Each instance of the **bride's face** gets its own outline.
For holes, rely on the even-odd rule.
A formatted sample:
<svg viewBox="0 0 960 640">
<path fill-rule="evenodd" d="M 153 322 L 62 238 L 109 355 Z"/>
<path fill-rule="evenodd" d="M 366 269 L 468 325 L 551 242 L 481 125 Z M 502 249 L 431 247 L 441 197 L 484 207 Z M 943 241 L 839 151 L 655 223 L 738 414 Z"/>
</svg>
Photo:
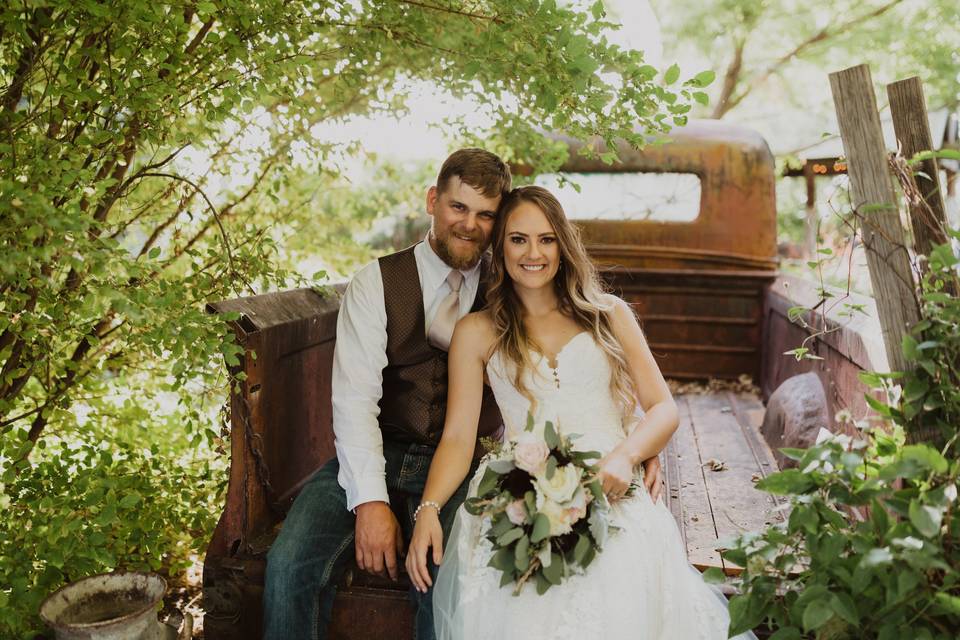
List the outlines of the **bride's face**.
<svg viewBox="0 0 960 640">
<path fill-rule="evenodd" d="M 551 284 L 559 268 L 561 251 L 556 233 L 542 210 L 533 203 L 523 201 L 510 212 L 506 222 L 504 242 L 504 258 L 506 271 L 516 286 L 531 289 L 537 289 Z"/>
</svg>

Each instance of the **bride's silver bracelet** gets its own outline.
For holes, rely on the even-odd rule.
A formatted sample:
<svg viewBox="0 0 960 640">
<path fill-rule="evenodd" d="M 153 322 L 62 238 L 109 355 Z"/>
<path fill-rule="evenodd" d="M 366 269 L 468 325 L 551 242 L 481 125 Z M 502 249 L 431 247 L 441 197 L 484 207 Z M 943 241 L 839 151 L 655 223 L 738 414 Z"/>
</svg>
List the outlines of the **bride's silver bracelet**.
<svg viewBox="0 0 960 640">
<path fill-rule="evenodd" d="M 431 501 L 422 501 L 419 505 L 415 510 L 413 516 L 414 523 L 416 522 L 419 514 L 424 507 L 431 507 L 435 509 L 439 515 L 441 507 L 437 502 Z"/>
</svg>

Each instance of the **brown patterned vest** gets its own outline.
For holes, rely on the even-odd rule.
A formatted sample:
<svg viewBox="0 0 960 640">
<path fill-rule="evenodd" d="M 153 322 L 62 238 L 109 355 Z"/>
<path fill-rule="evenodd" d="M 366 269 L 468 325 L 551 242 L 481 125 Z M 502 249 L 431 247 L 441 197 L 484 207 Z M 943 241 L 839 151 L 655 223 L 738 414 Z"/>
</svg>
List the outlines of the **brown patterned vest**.
<svg viewBox="0 0 960 640">
<path fill-rule="evenodd" d="M 448 382 L 447 375 L 447 352 L 429 345 L 426 336 L 423 296 L 413 246 L 379 259 L 387 320 L 387 348 L 388 365 L 383 369 L 382 395 L 378 420 L 385 441 L 414 443 L 435 445 L 439 443 L 445 418 Z M 478 437 L 491 435 L 499 429 L 502 421 L 490 387 L 484 386 Z M 471 311 L 484 307 L 484 283 L 487 262 L 485 258 L 481 264 L 480 285 Z"/>
</svg>

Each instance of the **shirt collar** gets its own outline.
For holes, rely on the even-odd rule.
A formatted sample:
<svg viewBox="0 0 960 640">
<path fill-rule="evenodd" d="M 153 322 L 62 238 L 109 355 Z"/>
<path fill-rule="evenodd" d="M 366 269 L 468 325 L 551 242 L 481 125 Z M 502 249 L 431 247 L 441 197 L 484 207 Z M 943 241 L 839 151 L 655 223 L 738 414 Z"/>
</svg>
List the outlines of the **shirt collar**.
<svg viewBox="0 0 960 640">
<path fill-rule="evenodd" d="M 414 249 L 419 252 L 424 267 L 423 280 L 424 290 L 432 293 L 436 291 L 442 286 L 451 270 L 449 266 L 437 255 L 429 241 L 429 232 L 422 242 Z M 473 289 L 479 281 L 480 262 L 469 270 L 461 270 L 464 280 L 464 284 Z"/>
</svg>

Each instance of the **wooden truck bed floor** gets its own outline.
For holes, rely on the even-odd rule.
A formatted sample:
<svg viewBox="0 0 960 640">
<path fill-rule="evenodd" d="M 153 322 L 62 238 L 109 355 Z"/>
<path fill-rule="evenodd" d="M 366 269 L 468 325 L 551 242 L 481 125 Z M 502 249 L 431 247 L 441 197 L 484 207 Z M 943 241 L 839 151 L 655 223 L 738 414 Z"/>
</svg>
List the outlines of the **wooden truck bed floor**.
<svg viewBox="0 0 960 640">
<path fill-rule="evenodd" d="M 666 502 L 677 521 L 686 545 L 689 561 L 700 570 L 717 566 L 729 574 L 738 573 L 736 565 L 722 559 L 718 550 L 723 542 L 742 532 L 762 530 L 766 525 L 784 520 L 785 514 L 774 497 L 755 488 L 754 482 L 779 469 L 772 452 L 759 431 L 765 409 L 757 394 L 732 391 L 686 393 L 674 395 L 680 411 L 680 426 L 663 454 Z"/>
</svg>

